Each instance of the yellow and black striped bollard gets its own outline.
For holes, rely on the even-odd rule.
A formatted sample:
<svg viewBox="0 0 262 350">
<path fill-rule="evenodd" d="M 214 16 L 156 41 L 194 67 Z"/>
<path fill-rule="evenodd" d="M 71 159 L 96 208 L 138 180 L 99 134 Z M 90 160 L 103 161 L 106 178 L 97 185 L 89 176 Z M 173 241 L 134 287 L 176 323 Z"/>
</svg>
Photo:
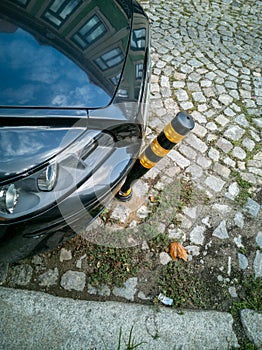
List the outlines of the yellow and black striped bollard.
<svg viewBox="0 0 262 350">
<path fill-rule="evenodd" d="M 153 167 L 157 164 L 157 162 L 170 152 L 170 150 L 184 138 L 190 130 L 191 131 L 194 127 L 194 122 L 191 116 L 183 112 L 179 112 L 172 120 L 164 129 L 149 145 L 142 153 L 139 157 L 135 162 L 126 179 L 120 190 L 115 197 L 121 201 L 127 201 L 131 199 L 132 193 L 131 184 L 140 178 L 146 173 Z"/>
</svg>

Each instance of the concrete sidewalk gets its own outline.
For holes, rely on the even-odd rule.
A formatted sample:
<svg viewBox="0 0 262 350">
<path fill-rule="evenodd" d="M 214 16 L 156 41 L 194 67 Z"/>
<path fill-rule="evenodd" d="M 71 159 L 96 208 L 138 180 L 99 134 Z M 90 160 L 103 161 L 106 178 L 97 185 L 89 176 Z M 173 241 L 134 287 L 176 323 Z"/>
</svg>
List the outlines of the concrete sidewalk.
<svg viewBox="0 0 262 350">
<path fill-rule="evenodd" d="M 237 338 L 232 328 L 233 320 L 229 313 L 210 311 L 185 311 L 179 314 L 176 310 L 163 307 L 157 309 L 153 307 L 129 303 L 81 301 L 56 297 L 40 292 L 23 291 L 5 288 L 0 288 L 0 348 L 4 350 L 59 349 L 116 350 L 118 346 L 118 338 L 121 327 L 123 336 L 121 349 L 124 349 L 130 333 L 131 327 L 134 326 L 133 333 L 136 343 L 142 341 L 146 343 L 140 346 L 138 350 L 161 350 L 190 349 L 194 350 L 201 349 L 231 349 L 238 346 Z"/>
</svg>

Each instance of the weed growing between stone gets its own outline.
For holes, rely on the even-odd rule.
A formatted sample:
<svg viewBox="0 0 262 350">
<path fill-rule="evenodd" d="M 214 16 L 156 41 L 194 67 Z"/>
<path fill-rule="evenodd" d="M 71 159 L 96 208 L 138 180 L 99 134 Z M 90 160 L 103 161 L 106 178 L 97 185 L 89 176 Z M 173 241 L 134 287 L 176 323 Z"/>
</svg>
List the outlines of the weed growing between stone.
<svg viewBox="0 0 262 350">
<path fill-rule="evenodd" d="M 238 301 L 234 302 L 231 308 L 231 313 L 234 318 L 234 327 L 237 334 L 240 347 L 239 350 L 256 350 L 255 345 L 248 339 L 243 330 L 241 320 L 240 314 L 241 310 L 246 309 L 253 309 L 251 310 L 262 312 L 262 298 L 261 294 L 262 286 L 262 278 L 257 278 L 255 279 L 254 275 L 249 275 L 244 277 L 242 284 L 243 289 L 241 295 L 239 295 Z"/>
<path fill-rule="evenodd" d="M 89 283 L 96 287 L 105 284 L 109 286 L 121 286 L 129 277 L 134 276 L 138 272 L 139 264 L 139 259 L 135 248 L 123 249 L 111 248 L 107 248 L 102 246 L 89 244 L 87 260 L 88 260 L 88 266 L 85 266 L 88 272 L 89 278 Z"/>
<path fill-rule="evenodd" d="M 159 286 L 165 295 L 173 299 L 174 302 L 173 305 L 176 308 L 207 308 L 209 299 L 207 294 L 205 282 L 201 280 L 201 276 L 195 274 L 195 273 L 188 264 L 182 261 L 173 261 L 168 264 L 162 271 L 162 275 L 159 280 Z"/>
<path fill-rule="evenodd" d="M 243 279 L 242 283 L 243 289 L 243 295 L 239 297 L 239 301 L 234 303 L 231 311 L 233 316 L 237 316 L 239 315 L 239 311 L 243 309 L 251 309 L 257 311 L 261 311 L 262 313 L 262 297 L 261 293 L 262 289 L 262 277 L 254 279 L 254 275 L 250 275 L 252 276 L 247 276 Z"/>
<path fill-rule="evenodd" d="M 231 175 L 233 178 L 237 183 L 239 187 L 240 191 L 238 195 L 237 200 L 240 205 L 244 205 L 249 197 L 250 197 L 250 191 L 253 186 L 251 183 L 243 179 L 242 178 L 240 174 L 236 171 L 232 171 L 231 174 Z"/>
<path fill-rule="evenodd" d="M 122 337 L 123 333 L 122 331 L 122 327 L 120 328 L 118 340 L 118 346 L 116 350 L 134 350 L 138 348 L 143 344 L 146 344 L 146 342 L 142 342 L 144 341 L 138 343 L 136 342 L 134 337 L 133 334 L 133 330 L 134 326 L 132 326 L 130 331 L 129 333 L 128 340 L 125 344 L 123 349 L 122 344 Z M 108 349 L 106 344 L 104 344 L 105 350 L 107 350 Z"/>
</svg>

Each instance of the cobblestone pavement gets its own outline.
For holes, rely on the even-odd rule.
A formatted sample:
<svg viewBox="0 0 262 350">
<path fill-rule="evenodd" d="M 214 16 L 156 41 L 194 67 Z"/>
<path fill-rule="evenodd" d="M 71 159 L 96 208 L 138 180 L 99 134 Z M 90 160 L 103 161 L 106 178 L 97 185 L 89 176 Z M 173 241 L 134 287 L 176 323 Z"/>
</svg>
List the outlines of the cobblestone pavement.
<svg viewBox="0 0 262 350">
<path fill-rule="evenodd" d="M 158 265 L 167 266 L 171 259 L 168 252 L 151 249 L 150 240 L 159 234 L 171 240 L 177 240 L 187 248 L 190 266 L 198 269 L 206 280 L 211 280 L 216 289 L 212 293 L 223 291 L 225 299 L 239 300 L 243 291 L 242 279 L 253 274 L 257 280 L 262 277 L 262 215 L 261 211 L 262 157 L 261 143 L 262 113 L 262 52 L 261 23 L 262 1 L 226 0 L 222 1 L 204 0 L 159 1 L 141 1 L 152 22 L 152 74 L 150 118 L 147 130 L 148 141 L 155 137 L 180 109 L 189 112 L 195 120 L 195 128 L 185 140 L 142 179 L 135 186 L 135 195 L 130 203 L 124 204 L 114 201 L 106 213 L 96 220 L 93 226 L 82 233 L 82 237 L 100 244 L 106 244 L 105 240 L 110 236 L 110 244 L 122 247 L 139 245 L 139 249 L 150 257 L 157 254 Z M 104 284 L 100 290 L 91 285 L 86 268 L 90 254 L 78 248 L 78 241 L 74 240 L 57 251 L 29 259 L 1 271 L 3 285 L 51 291 L 54 294 L 63 295 L 61 291 L 67 291 L 67 295 L 85 299 L 102 296 L 108 298 L 146 302 L 154 297 L 151 292 L 155 290 L 143 274 L 132 275 L 121 287 Z M 112 241 L 112 236 L 124 229 L 126 233 L 124 242 Z M 261 334 L 256 341 L 257 346 L 262 346 Z M 148 221 L 151 231 L 145 226 Z"/>
</svg>

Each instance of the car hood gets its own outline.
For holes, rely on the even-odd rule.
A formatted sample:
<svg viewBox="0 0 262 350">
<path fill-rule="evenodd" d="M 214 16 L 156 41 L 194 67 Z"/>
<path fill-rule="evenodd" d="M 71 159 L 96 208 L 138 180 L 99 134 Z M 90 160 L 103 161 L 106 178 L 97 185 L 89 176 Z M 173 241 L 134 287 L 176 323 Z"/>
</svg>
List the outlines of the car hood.
<svg viewBox="0 0 262 350">
<path fill-rule="evenodd" d="M 26 175 L 32 170 L 51 159 L 62 151 L 72 143 L 87 130 L 87 116 L 66 115 L 61 113 L 61 115 L 50 116 L 46 117 L 14 116 L 8 116 L 2 119 L 0 130 L 0 185 L 22 175 Z"/>
<path fill-rule="evenodd" d="M 114 96 L 124 67 L 132 20 L 131 0 L 83 1 L 41 1 L 37 0 L 25 1 L 1 0 L 0 7 L 0 91 L 0 106 L 25 108 L 30 107 L 43 108 L 98 108 L 107 106 Z"/>
</svg>

